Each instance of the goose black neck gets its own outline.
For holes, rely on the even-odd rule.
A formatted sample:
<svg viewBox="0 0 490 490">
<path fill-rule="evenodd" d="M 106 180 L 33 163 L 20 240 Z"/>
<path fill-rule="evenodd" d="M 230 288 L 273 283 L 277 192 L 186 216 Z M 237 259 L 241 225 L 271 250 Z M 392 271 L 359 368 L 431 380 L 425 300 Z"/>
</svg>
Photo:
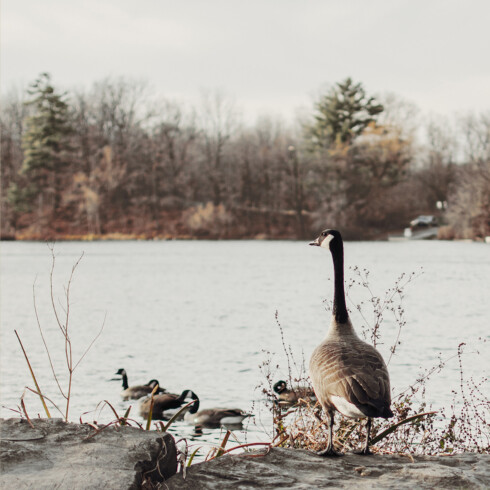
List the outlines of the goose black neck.
<svg viewBox="0 0 490 490">
<path fill-rule="evenodd" d="M 123 389 L 127 389 L 129 387 L 128 382 L 128 378 L 126 374 L 124 374 L 123 373 L 122 378 Z"/>
<path fill-rule="evenodd" d="M 184 401 L 186 398 L 197 399 L 197 395 L 191 390 L 190 389 L 186 389 L 181 393 L 179 397 L 178 396 L 179 401 Z"/>
<path fill-rule="evenodd" d="M 342 241 L 333 240 L 331 244 L 331 250 L 334 268 L 334 291 L 333 314 L 337 323 L 345 324 L 348 319 L 348 314 L 346 306 L 344 286 L 344 262 L 343 245 Z"/>
<path fill-rule="evenodd" d="M 199 409 L 200 405 L 200 401 L 198 397 L 193 392 L 191 398 L 195 401 L 194 403 L 189 410 L 190 413 L 193 414 L 197 413 Z"/>
<path fill-rule="evenodd" d="M 191 406 L 188 412 L 192 414 L 196 413 L 199 409 L 200 403 L 199 397 L 191 390 L 184 390 L 179 397 L 179 401 L 183 402 L 186 398 L 190 397 L 194 402 Z"/>
</svg>

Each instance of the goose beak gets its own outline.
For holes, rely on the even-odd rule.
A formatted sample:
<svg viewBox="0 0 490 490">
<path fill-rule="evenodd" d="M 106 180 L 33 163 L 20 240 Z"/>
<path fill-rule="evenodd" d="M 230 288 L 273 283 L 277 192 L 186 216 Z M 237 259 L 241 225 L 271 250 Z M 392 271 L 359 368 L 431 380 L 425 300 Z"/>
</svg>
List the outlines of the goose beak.
<svg viewBox="0 0 490 490">
<path fill-rule="evenodd" d="M 320 246 L 319 240 L 318 238 L 313 241 L 308 244 L 311 246 Z"/>
</svg>

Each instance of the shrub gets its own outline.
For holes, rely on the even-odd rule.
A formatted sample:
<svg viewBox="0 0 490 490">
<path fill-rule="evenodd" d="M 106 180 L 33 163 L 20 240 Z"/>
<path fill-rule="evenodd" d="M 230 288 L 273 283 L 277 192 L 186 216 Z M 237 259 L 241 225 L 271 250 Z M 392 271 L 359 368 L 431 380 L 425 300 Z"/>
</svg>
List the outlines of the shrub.
<svg viewBox="0 0 490 490">
<path fill-rule="evenodd" d="M 379 453 L 397 453 L 404 452 L 429 455 L 468 452 L 490 453 L 490 401 L 481 388 L 487 380 L 486 376 L 477 381 L 465 378 L 463 366 L 463 352 L 464 344 L 460 344 L 455 354 L 444 360 L 440 358 L 434 366 L 418 376 L 409 387 L 392 396 L 393 418 L 388 420 L 372 419 L 371 444 L 375 444 L 372 450 Z M 285 447 L 306 449 L 314 451 L 325 449 L 328 434 L 319 404 L 302 399 L 294 406 L 280 406 L 273 390 L 272 355 L 267 352 L 267 358 L 261 366 L 264 379 L 261 387 L 268 400 L 267 405 L 272 414 L 273 431 L 271 435 L 273 445 Z M 353 268 L 354 277 L 346 285 L 347 298 L 352 287 L 359 286 L 367 289 L 371 297 L 369 309 L 374 319 L 371 324 L 367 320 L 366 304 L 355 305 L 369 327 L 362 330 L 361 335 L 375 346 L 381 339 L 383 318 L 390 313 L 398 326 L 398 333 L 390 349 L 391 353 L 387 365 L 401 344 L 401 333 L 406 324 L 404 319 L 403 290 L 418 274 L 413 273 L 409 275 L 402 274 L 384 296 L 377 296 L 371 291 L 368 279 L 369 271 Z M 426 385 L 429 379 L 442 371 L 449 360 L 456 358 L 459 362 L 460 384 L 458 391 L 453 391 L 453 402 L 450 407 L 435 412 L 425 399 Z M 365 432 L 360 421 L 346 418 L 337 413 L 334 431 L 334 444 L 345 451 L 359 448 L 364 444 Z M 282 328 L 275 314 L 287 360 L 290 385 L 299 384 L 312 388 L 305 369 L 304 359 L 299 363 L 295 361 L 290 347 L 286 345 Z M 326 301 L 326 310 L 331 311 L 332 304 Z"/>
</svg>

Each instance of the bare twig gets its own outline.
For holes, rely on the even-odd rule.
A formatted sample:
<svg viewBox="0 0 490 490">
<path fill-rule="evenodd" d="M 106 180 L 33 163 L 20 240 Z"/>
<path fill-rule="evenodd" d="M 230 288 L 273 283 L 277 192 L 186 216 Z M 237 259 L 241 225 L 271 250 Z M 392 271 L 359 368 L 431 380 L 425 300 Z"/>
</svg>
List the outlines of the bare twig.
<svg viewBox="0 0 490 490">
<path fill-rule="evenodd" d="M 26 418 L 26 419 L 31 427 L 32 428 L 34 429 L 34 427 L 27 413 L 27 412 L 24 401 L 25 391 L 24 392 L 20 399 L 21 405 L 22 410 Z"/>
<path fill-rule="evenodd" d="M 60 414 L 63 418 L 64 414 L 63 413 L 53 400 L 47 396 L 31 388 L 26 386 L 25 388 L 34 394 L 41 396 L 51 404 Z"/>
<path fill-rule="evenodd" d="M 103 322 L 99 331 L 95 337 L 93 339 L 78 361 L 73 368 L 73 373 L 75 370 L 86 355 L 89 351 L 95 342 L 100 336 L 105 326 L 105 323 L 107 315 L 105 315 L 104 318 Z"/>
<path fill-rule="evenodd" d="M 58 377 L 45 335 L 42 328 L 37 306 L 35 289 L 36 283 L 35 279 L 33 286 L 33 299 L 35 315 L 38 328 L 48 359 L 51 371 L 61 396 L 65 399 L 66 403 L 63 415 L 64 419 L 68 420 L 71 398 L 73 382 L 73 376 L 76 369 L 101 334 L 105 325 L 105 318 L 99 331 L 82 354 L 76 363 L 74 363 L 72 344 L 69 331 L 70 317 L 70 293 L 75 273 L 84 255 L 83 252 L 73 266 L 66 287 L 64 288 L 65 296 L 65 307 L 61 306 L 64 313 L 64 325 L 62 321 L 56 305 L 54 289 L 54 273 L 56 262 L 56 257 L 53 244 L 48 244 L 52 259 L 49 277 L 50 299 L 53 312 L 59 329 L 64 339 L 65 362 L 68 373 L 66 392 L 63 388 Z M 21 341 L 19 335 L 15 332 L 20 343 L 33 378 L 37 391 L 31 390 L 40 396 L 47 414 L 50 417 L 49 411 L 44 401 L 44 398 L 50 401 L 58 411 L 59 409 L 54 403 L 42 394 Z"/>
<path fill-rule="evenodd" d="M 62 396 L 66 398 L 55 371 L 54 364 L 53 364 L 49 349 L 42 330 L 37 307 L 35 288 L 36 278 L 33 284 L 33 298 L 34 310 L 38 327 L 48 358 L 52 373 L 57 385 L 60 392 L 61 392 Z"/>
<path fill-rule="evenodd" d="M 23 345 L 19 336 L 19 335 L 15 329 L 14 331 L 15 335 L 16 335 L 23 352 L 25 358 L 29 368 L 32 377 L 36 387 L 39 395 L 47 416 L 48 418 L 52 418 L 46 404 L 44 400 L 44 395 L 42 395 L 41 391 L 29 360 Z"/>
</svg>

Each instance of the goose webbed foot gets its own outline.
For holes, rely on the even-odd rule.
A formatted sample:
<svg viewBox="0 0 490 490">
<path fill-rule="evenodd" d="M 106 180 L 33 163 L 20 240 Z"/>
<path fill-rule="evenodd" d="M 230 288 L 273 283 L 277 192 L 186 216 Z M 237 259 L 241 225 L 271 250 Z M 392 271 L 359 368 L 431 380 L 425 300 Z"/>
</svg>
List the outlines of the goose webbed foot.
<svg viewBox="0 0 490 490">
<path fill-rule="evenodd" d="M 371 455 L 373 454 L 368 447 L 366 448 L 362 448 L 364 449 L 354 451 L 354 454 L 361 455 Z"/>
<path fill-rule="evenodd" d="M 317 455 L 324 457 L 339 457 L 343 456 L 343 453 L 337 451 L 332 447 L 334 446 L 327 446 L 327 448 L 323 450 L 317 451 L 316 452 Z"/>
<path fill-rule="evenodd" d="M 366 428 L 366 438 L 364 446 L 362 450 L 354 451 L 355 454 L 362 455 L 370 455 L 374 454 L 370 451 L 369 446 L 372 419 L 370 418 L 367 419 Z"/>
</svg>

